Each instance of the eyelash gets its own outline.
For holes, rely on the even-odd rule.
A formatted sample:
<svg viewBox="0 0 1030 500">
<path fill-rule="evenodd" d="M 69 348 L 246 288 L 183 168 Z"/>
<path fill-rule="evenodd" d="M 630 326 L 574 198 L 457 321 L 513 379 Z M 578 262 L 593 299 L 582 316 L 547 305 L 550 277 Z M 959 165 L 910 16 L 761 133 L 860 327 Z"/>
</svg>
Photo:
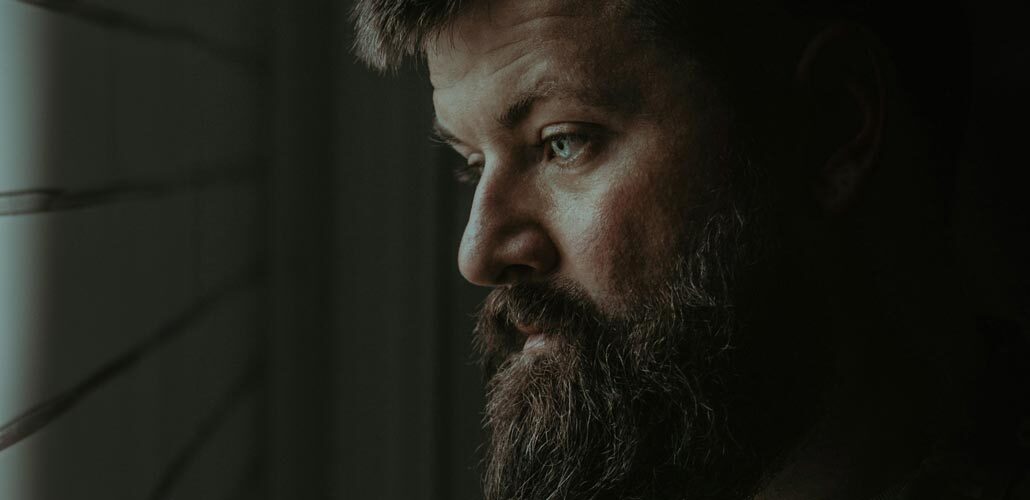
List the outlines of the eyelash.
<svg viewBox="0 0 1030 500">
<path fill-rule="evenodd" d="M 556 162 L 561 168 L 566 168 L 579 161 L 581 156 L 588 155 L 595 144 L 596 138 L 587 134 L 568 132 L 560 132 L 548 136 L 535 146 L 542 151 L 545 161 Z M 478 182 L 482 174 L 483 162 L 467 163 L 458 164 L 454 169 L 454 176 L 459 183 L 475 186 Z M 551 146 L 555 142 L 563 139 L 579 141 L 582 145 L 581 150 L 574 157 L 568 160 L 559 160 L 555 158 L 555 154 Z"/>
<path fill-rule="evenodd" d="M 459 183 L 474 186 L 477 184 L 482 174 L 483 166 L 482 162 L 477 162 L 472 164 L 464 163 L 457 165 L 454 169 L 454 176 Z"/>
</svg>

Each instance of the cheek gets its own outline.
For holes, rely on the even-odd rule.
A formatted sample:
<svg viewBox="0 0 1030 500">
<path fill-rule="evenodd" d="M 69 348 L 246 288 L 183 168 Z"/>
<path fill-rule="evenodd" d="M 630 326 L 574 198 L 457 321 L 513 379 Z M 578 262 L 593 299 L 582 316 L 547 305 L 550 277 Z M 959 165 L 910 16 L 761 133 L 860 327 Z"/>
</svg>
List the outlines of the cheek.
<svg viewBox="0 0 1030 500">
<path fill-rule="evenodd" d="M 685 127 L 641 125 L 617 147 L 620 153 L 583 184 L 588 187 L 567 198 L 566 210 L 561 218 L 566 237 L 563 246 L 569 277 L 582 285 L 599 304 L 614 308 L 630 304 L 634 296 L 646 293 L 667 276 L 681 256 L 687 234 L 685 221 L 694 199 L 689 188 L 697 173 L 689 171 L 697 165 L 688 154 L 692 150 Z"/>
<path fill-rule="evenodd" d="M 668 183 L 669 177 L 637 169 L 637 175 L 621 176 L 617 182 L 609 182 L 572 203 L 562 220 L 567 238 L 565 251 L 571 277 L 585 288 L 595 301 L 610 308 L 619 308 L 632 295 L 646 291 L 648 285 L 662 279 L 673 264 L 678 254 L 680 224 L 676 215 L 680 211 Z"/>
<path fill-rule="evenodd" d="M 666 195 L 663 184 L 654 178 L 647 181 L 624 186 L 616 190 L 605 210 L 610 214 L 606 219 L 611 221 L 611 230 L 606 244 L 611 248 L 607 280 L 616 293 L 623 294 L 641 291 L 664 277 L 671 266 L 677 253 L 681 225 L 674 215 L 678 210 L 673 204 L 675 200 Z"/>
</svg>

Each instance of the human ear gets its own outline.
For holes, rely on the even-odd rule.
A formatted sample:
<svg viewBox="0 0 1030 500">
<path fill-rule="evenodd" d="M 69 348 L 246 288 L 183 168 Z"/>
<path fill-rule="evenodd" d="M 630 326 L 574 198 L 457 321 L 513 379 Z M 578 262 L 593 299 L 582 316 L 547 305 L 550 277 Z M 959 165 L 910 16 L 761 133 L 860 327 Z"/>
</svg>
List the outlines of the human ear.
<svg viewBox="0 0 1030 500">
<path fill-rule="evenodd" d="M 863 185 L 875 167 L 881 147 L 886 113 L 886 101 L 883 71 L 885 58 L 874 36 L 862 27 L 855 25 L 834 24 L 822 30 L 808 44 L 797 66 L 796 79 L 808 108 L 803 146 L 809 155 L 809 164 L 815 167 L 811 177 L 814 196 L 823 210 L 833 213 L 841 212 L 854 203 Z"/>
</svg>

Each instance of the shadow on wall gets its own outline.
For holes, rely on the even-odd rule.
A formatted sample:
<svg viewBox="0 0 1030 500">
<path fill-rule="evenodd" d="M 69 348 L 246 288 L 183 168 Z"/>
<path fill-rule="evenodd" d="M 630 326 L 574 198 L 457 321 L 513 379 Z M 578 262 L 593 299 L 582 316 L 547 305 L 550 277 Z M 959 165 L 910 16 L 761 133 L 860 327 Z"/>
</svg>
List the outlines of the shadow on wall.
<svg viewBox="0 0 1030 500">
<path fill-rule="evenodd" d="M 0 498 L 163 498 L 171 494 L 224 498 L 257 488 L 259 406 L 262 392 L 260 306 L 263 300 L 260 253 L 262 177 L 256 115 L 260 80 L 252 62 L 226 56 L 225 46 L 255 45 L 254 17 L 215 8 L 97 0 L 62 3 L 9 1 L 0 3 L 0 367 Z M 222 40 L 208 48 L 207 23 L 217 23 Z"/>
</svg>

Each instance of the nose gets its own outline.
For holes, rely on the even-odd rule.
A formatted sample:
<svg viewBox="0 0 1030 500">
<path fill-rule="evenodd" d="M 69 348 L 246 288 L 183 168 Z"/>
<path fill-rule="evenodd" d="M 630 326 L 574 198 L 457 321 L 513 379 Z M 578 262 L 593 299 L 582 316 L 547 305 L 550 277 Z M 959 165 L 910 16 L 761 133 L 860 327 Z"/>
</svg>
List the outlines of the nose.
<svg viewBox="0 0 1030 500">
<path fill-rule="evenodd" d="M 470 283 L 482 286 L 495 286 L 534 279 L 550 274 L 558 266 L 559 252 L 546 228 L 543 203 L 531 188 L 520 188 L 517 179 L 488 178 L 484 176 L 478 185 L 467 225 L 462 238 L 459 253 L 459 270 Z"/>
</svg>

